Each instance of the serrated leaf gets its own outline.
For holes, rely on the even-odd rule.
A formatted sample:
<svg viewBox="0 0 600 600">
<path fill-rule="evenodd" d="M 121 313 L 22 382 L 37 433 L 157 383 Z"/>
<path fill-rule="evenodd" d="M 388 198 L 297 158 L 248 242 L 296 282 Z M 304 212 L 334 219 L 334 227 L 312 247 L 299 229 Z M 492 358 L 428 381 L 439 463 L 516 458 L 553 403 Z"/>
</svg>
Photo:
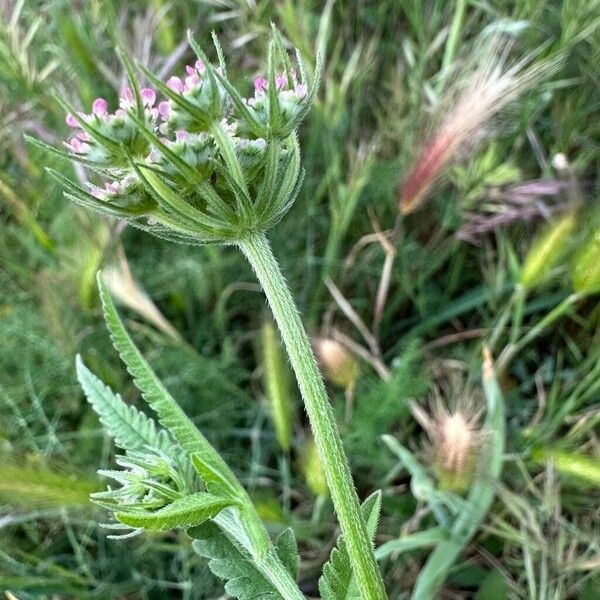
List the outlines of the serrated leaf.
<svg viewBox="0 0 600 600">
<path fill-rule="evenodd" d="M 214 524 L 210 523 L 205 523 L 189 532 L 194 539 L 193 548 L 197 554 L 209 559 L 209 568 L 216 576 L 225 581 L 225 591 L 231 596 L 240 600 L 281 600 L 282 596 L 277 591 L 252 562 L 249 555 L 245 552 Z"/>
<path fill-rule="evenodd" d="M 98 285 L 105 319 L 113 344 L 147 403 L 157 414 L 160 422 L 171 434 L 175 440 L 188 456 L 194 455 L 198 461 L 207 466 L 201 475 L 212 474 L 206 484 L 213 482 L 224 484 L 235 493 L 239 493 L 241 488 L 234 475 L 218 453 L 182 410 L 166 389 L 133 342 L 126 330 L 120 318 L 100 273 L 98 273 Z"/>
<path fill-rule="evenodd" d="M 158 429 L 153 419 L 144 414 L 133 406 L 127 404 L 86 367 L 78 354 L 76 361 L 76 369 L 79 382 L 89 402 L 109 434 L 120 448 L 129 451 L 142 449 L 148 446 L 163 450 L 168 450 L 173 446 L 165 431 Z"/>
<path fill-rule="evenodd" d="M 286 528 L 279 536 L 276 543 L 276 551 L 279 558 L 294 580 L 297 580 L 300 561 L 295 534 L 292 528 Z"/>
<path fill-rule="evenodd" d="M 344 539 L 340 536 L 336 547 L 332 551 L 329 561 L 323 566 L 323 573 L 319 581 L 319 589 L 322 600 L 360 600 L 360 595 L 353 575 L 349 557 Z M 377 491 L 367 498 L 360 508 L 367 526 L 368 535 L 373 540 L 376 532 L 381 506 L 381 491 Z"/>
<path fill-rule="evenodd" d="M 148 531 L 166 531 L 176 528 L 185 528 L 197 526 L 214 517 L 224 509 L 237 504 L 234 500 L 202 492 L 183 497 L 156 511 L 124 512 L 117 512 L 115 516 L 122 523 L 131 527 L 142 528 Z"/>
</svg>

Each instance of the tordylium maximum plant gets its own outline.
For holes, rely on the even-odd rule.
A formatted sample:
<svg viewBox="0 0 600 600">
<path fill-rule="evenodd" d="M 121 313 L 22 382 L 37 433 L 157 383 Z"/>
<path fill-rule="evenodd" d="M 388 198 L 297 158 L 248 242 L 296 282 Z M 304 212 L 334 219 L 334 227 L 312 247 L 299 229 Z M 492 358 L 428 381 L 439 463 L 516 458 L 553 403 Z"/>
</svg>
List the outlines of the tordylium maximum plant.
<svg viewBox="0 0 600 600">
<path fill-rule="evenodd" d="M 266 76 L 255 78 L 253 96 L 245 99 L 229 81 L 221 47 L 214 39 L 219 65 L 214 67 L 190 35 L 190 44 L 198 58 L 182 78 L 172 76 L 165 84 L 140 65 L 140 70 L 153 87 L 140 87 L 128 57 L 119 53 L 130 80 L 114 113 L 104 98 L 95 99 L 90 115 L 79 112 L 63 102 L 73 133 L 64 150 L 42 146 L 62 156 L 82 163 L 106 182 L 82 188 L 53 170 L 52 174 L 66 188 L 66 196 L 87 208 L 118 218 L 166 240 L 198 245 L 216 243 L 236 245 L 252 265 L 275 317 L 307 411 L 315 443 L 342 533 L 319 582 L 321 597 L 327 600 L 351 599 L 380 600 L 387 597 L 372 545 L 382 498 L 378 491 L 360 505 L 336 422 L 311 345 L 265 233 L 283 217 L 296 197 L 303 178 L 296 130 L 309 109 L 319 86 L 320 59 L 310 79 L 298 52 L 294 67 L 275 28 L 270 43 Z M 148 531 L 187 530 L 196 552 L 209 558 L 212 571 L 224 580 L 228 595 L 242 599 L 265 598 L 304 599 L 296 582 L 299 560 L 293 531 L 289 528 L 273 543 L 243 486 L 220 456 L 172 398 L 133 343 L 119 317 L 102 277 L 97 277 L 105 318 L 112 341 L 151 409 L 157 414 L 158 423 L 124 402 L 77 360 L 77 374 L 87 397 L 123 454 L 116 460 L 121 469 L 101 472 L 120 485 L 93 495 L 93 500 L 113 513 L 116 521 L 109 525 L 121 537 Z M 488 419 L 496 419 L 497 440 L 485 484 L 473 487 L 461 510 L 440 508 L 441 526 L 412 539 L 400 540 L 402 548 L 437 546 L 419 579 L 414 598 L 433 598 L 459 553 L 470 540 L 493 498 L 492 484 L 498 477 L 502 444 L 500 399 L 495 386 L 488 402 Z M 391 448 L 412 472 L 415 482 L 423 481 L 415 458 L 392 444 Z M 437 507 L 447 501 L 428 485 L 428 502 Z M 383 546 L 377 556 L 386 556 Z"/>
<path fill-rule="evenodd" d="M 266 76 L 255 78 L 253 97 L 244 99 L 229 80 L 220 45 L 215 41 L 219 65 L 214 67 L 190 35 L 189 41 L 198 58 L 182 78 L 173 76 L 165 84 L 144 68 L 139 67 L 153 87 L 140 87 L 128 58 L 119 53 L 130 80 L 114 113 L 102 97 L 95 100 L 90 114 L 79 113 L 65 103 L 68 124 L 74 131 L 65 151 L 53 150 L 85 165 L 107 181 L 101 186 L 90 184 L 87 191 L 52 170 L 52 174 L 65 186 L 67 196 L 85 207 L 124 220 L 161 238 L 192 244 L 237 244 L 252 266 L 271 306 L 299 385 L 342 532 L 336 561 L 329 566 L 321 583 L 323 598 L 342 598 L 352 588 L 363 598 L 376 600 L 387 597 L 371 544 L 380 502 L 378 494 L 370 498 L 361 509 L 330 403 L 308 338 L 291 295 L 267 240 L 266 232 L 281 219 L 295 199 L 303 179 L 296 130 L 310 108 L 319 84 L 320 60 L 310 81 L 299 52 L 294 67 L 277 32 L 273 29 Z M 241 485 L 216 452 L 180 410 L 132 344 L 100 278 L 99 283 L 106 319 L 115 345 L 166 431 L 161 431 L 143 415 L 127 408 L 79 362 L 78 372 L 86 393 L 125 455 L 118 461 L 125 471 L 106 472 L 123 486 L 95 496 L 96 501 L 113 510 L 121 528 L 164 530 L 176 527 L 191 528 L 197 551 L 211 557 L 214 570 L 228 581 L 227 593 L 245 599 L 271 593 L 287 599 L 303 597 L 294 580 L 298 560 L 292 531 L 285 534 L 274 547 Z"/>
</svg>

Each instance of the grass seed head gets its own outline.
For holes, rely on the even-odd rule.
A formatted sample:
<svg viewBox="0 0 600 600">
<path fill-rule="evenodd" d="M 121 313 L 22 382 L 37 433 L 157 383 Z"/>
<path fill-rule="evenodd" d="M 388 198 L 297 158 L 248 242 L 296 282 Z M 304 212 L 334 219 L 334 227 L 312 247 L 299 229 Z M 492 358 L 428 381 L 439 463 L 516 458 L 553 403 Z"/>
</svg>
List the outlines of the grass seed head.
<svg viewBox="0 0 600 600">
<path fill-rule="evenodd" d="M 471 76 L 437 129 L 425 142 L 399 192 L 399 207 L 402 214 L 411 213 L 422 204 L 435 184 L 446 171 L 447 167 L 484 137 L 494 116 L 508 104 L 531 89 L 538 83 L 556 71 L 562 60 L 562 56 L 533 63 L 539 51 L 527 55 L 511 66 L 507 64 L 510 45 L 496 38 L 484 52 L 484 60 Z"/>
<path fill-rule="evenodd" d="M 476 469 L 487 435 L 481 428 L 479 402 L 475 392 L 463 387 L 460 396 L 445 402 L 440 391 L 436 390 L 433 397 L 425 407 L 411 403 L 411 410 L 415 418 L 423 428 L 428 439 L 424 450 L 432 469 L 437 478 L 440 489 L 461 493 L 468 489 L 475 474 Z"/>
</svg>

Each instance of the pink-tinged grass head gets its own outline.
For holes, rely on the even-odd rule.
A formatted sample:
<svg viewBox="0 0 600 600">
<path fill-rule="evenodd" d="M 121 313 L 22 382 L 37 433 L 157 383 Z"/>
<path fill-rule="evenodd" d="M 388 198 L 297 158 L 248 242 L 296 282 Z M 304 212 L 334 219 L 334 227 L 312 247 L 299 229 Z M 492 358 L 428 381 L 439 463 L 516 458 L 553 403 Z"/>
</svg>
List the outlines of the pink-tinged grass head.
<svg viewBox="0 0 600 600">
<path fill-rule="evenodd" d="M 399 192 L 399 206 L 401 214 L 409 214 L 421 205 L 449 166 L 459 157 L 473 148 L 489 131 L 490 122 L 505 106 L 534 87 L 538 83 L 558 70 L 564 58 L 562 55 L 532 63 L 539 51 L 524 57 L 509 67 L 506 63 L 509 47 L 496 39 L 488 49 L 481 64 L 468 79 L 466 83 L 432 135 L 426 139 Z"/>
</svg>

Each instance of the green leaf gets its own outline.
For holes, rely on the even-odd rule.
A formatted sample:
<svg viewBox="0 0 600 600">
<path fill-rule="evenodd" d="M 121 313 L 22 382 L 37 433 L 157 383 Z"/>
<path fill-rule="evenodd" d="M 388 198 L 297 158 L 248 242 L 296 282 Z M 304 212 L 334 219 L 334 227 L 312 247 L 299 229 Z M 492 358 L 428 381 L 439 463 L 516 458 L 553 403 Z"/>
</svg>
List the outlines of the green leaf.
<svg viewBox="0 0 600 600">
<path fill-rule="evenodd" d="M 333 549 L 329 561 L 323 566 L 323 573 L 319 581 L 319 589 L 322 600 L 360 600 L 360 595 L 352 571 L 349 557 L 343 537 L 339 537 L 337 547 Z M 367 498 L 360 508 L 367 526 L 367 530 L 371 540 L 375 537 L 381 506 L 381 491 L 377 491 Z"/>
<path fill-rule="evenodd" d="M 500 571 L 494 570 L 489 572 L 489 573 L 482 582 L 475 596 L 475 600 L 506 600 L 508 597 L 509 589 L 505 578 Z"/>
<path fill-rule="evenodd" d="M 391 540 L 383 544 L 376 549 L 375 554 L 377 560 L 382 560 L 393 554 L 398 555 L 404 552 L 430 547 L 442 542 L 448 539 L 448 533 L 446 529 L 442 527 L 435 527 L 408 535 L 397 539 Z"/>
<path fill-rule="evenodd" d="M 300 560 L 297 545 L 295 534 L 292 528 L 287 528 L 279 536 L 276 543 L 276 550 L 279 558 L 294 580 L 297 580 Z"/>
<path fill-rule="evenodd" d="M 196 553 L 209 559 L 209 569 L 218 577 L 225 581 L 225 590 L 227 594 L 239 600 L 281 600 L 282 597 L 255 565 L 248 554 L 215 525 L 211 523 L 204 524 L 188 532 L 194 538 L 193 547 Z"/>
<path fill-rule="evenodd" d="M 117 512 L 116 517 L 120 522 L 131 527 L 140 528 L 150 531 L 166 531 L 176 528 L 185 528 L 197 526 L 208 520 L 213 518 L 224 509 L 237 504 L 234 500 L 202 492 L 183 497 L 156 511 L 122 512 Z"/>
<path fill-rule="evenodd" d="M 153 420 L 133 406 L 126 404 L 119 395 L 115 393 L 90 371 L 83 363 L 79 354 L 76 359 L 77 377 L 89 403 L 98 415 L 101 422 L 119 447 L 128 451 L 143 449 L 148 446 L 167 451 L 172 448 L 172 443 L 165 431 L 159 430 Z"/>
<path fill-rule="evenodd" d="M 120 318 L 100 273 L 97 278 L 105 319 L 113 344 L 134 380 L 134 382 L 151 408 L 157 413 L 160 423 L 168 430 L 179 445 L 189 456 L 194 455 L 196 463 L 200 462 L 206 467 L 201 475 L 207 476 L 211 473 L 210 478 L 205 483 L 217 482 L 225 485 L 235 493 L 244 493 L 242 488 L 229 468 L 213 447 L 182 410 L 163 385 L 135 345 L 126 330 Z"/>
</svg>

